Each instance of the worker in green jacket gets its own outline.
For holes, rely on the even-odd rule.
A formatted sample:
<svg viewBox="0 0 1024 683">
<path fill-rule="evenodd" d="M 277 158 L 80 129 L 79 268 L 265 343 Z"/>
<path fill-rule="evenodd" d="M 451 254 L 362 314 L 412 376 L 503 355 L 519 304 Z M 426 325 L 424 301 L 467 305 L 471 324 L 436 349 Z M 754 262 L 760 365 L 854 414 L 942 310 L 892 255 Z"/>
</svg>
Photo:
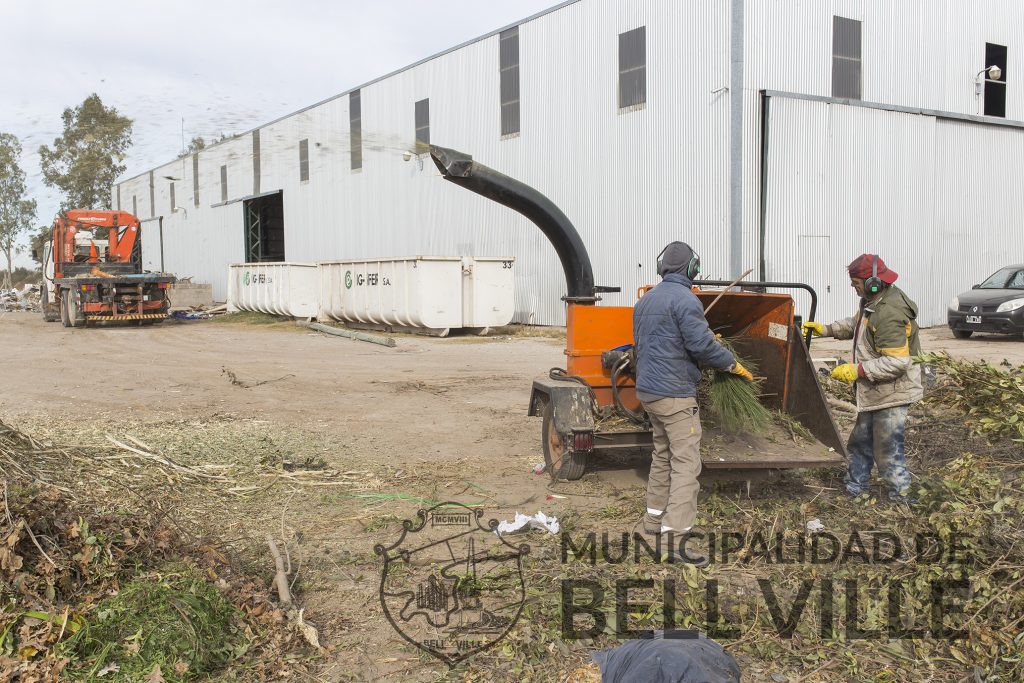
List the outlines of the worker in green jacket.
<svg viewBox="0 0 1024 683">
<path fill-rule="evenodd" d="M 904 439 L 906 420 L 909 406 L 923 397 L 921 369 L 912 359 L 921 352 L 917 319 L 918 307 L 903 291 L 894 285 L 898 277 L 876 254 L 862 254 L 847 267 L 851 284 L 861 298 L 859 311 L 853 316 L 827 325 L 812 321 L 804 323 L 804 331 L 815 335 L 854 340 L 852 362 L 839 365 L 831 372 L 834 378 L 856 385 L 857 421 L 848 441 L 849 463 L 845 483 L 847 492 L 855 497 L 868 491 L 872 466 L 877 464 L 879 473 L 888 487 L 890 500 L 906 502 L 911 478 L 906 466 Z"/>
</svg>

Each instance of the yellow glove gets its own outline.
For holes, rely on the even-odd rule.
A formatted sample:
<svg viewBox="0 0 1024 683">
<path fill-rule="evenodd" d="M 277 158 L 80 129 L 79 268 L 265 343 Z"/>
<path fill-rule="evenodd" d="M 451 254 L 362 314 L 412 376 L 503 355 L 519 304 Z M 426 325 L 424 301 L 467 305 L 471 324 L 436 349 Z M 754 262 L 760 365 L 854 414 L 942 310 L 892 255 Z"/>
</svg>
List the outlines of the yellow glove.
<svg viewBox="0 0 1024 683">
<path fill-rule="evenodd" d="M 832 378 L 851 384 L 855 382 L 858 378 L 858 365 L 851 363 L 845 363 L 838 366 L 832 370 L 831 375 Z"/>
<path fill-rule="evenodd" d="M 824 326 L 822 323 L 814 321 L 810 321 L 802 323 L 802 330 L 805 335 L 809 331 L 815 336 L 823 336 L 825 331 Z"/>
<path fill-rule="evenodd" d="M 749 371 L 738 362 L 736 362 L 730 371 L 731 373 L 739 376 L 748 381 L 753 381 L 753 376 L 750 371 Z"/>
</svg>

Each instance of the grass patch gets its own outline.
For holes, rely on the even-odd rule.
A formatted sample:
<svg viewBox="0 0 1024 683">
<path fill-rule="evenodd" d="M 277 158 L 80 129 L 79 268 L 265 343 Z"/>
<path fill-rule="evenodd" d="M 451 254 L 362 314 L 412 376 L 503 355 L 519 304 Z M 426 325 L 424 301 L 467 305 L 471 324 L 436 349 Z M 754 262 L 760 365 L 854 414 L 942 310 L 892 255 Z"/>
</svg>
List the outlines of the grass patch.
<svg viewBox="0 0 1024 683">
<path fill-rule="evenodd" d="M 159 571 L 133 579 L 114 596 L 104 600 L 97 605 L 87 623 L 66 645 L 66 650 L 77 661 L 69 673 L 73 679 L 84 680 L 127 681 L 145 680 L 158 666 L 164 681 L 185 682 L 215 672 L 246 652 L 248 644 L 239 627 L 240 615 L 219 590 L 194 567 L 171 564 Z"/>
</svg>

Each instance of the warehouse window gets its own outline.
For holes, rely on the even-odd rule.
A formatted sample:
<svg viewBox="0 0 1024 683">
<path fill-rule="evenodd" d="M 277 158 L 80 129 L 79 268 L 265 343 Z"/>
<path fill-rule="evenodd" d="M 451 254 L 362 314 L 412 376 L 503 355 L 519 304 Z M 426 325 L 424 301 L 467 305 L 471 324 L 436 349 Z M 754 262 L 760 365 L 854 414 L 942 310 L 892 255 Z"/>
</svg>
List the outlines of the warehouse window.
<svg viewBox="0 0 1024 683">
<path fill-rule="evenodd" d="M 174 182 L 170 182 L 169 186 L 170 206 L 170 211 L 173 212 L 176 207 L 175 186 Z"/>
<path fill-rule="evenodd" d="M 193 183 L 194 205 L 197 209 L 200 205 L 199 190 L 199 158 L 198 154 L 193 154 Z"/>
<path fill-rule="evenodd" d="M 988 116 L 1005 117 L 1006 113 L 1007 47 L 1001 45 L 986 43 L 985 62 L 984 105 L 984 114 Z M 988 77 L 987 69 L 994 65 L 1001 69 L 1000 80 L 995 80 Z"/>
<path fill-rule="evenodd" d="M 122 209 L 121 204 L 121 187 L 119 184 L 116 188 L 116 207 L 119 212 Z"/>
<path fill-rule="evenodd" d="M 253 195 L 260 194 L 261 159 L 260 156 L 260 134 L 258 129 L 253 131 L 252 136 L 253 175 Z"/>
<path fill-rule="evenodd" d="M 620 110 L 626 108 L 644 104 L 646 100 L 646 33 L 644 26 L 619 34 L 619 81 L 618 104 Z"/>
<path fill-rule="evenodd" d="M 149 171 L 149 179 L 150 217 L 152 218 L 156 217 L 155 196 L 155 192 L 154 171 Z"/>
<path fill-rule="evenodd" d="M 309 156 L 308 139 L 304 139 L 299 142 L 299 161 L 300 181 L 309 181 Z"/>
<path fill-rule="evenodd" d="M 132 199 L 132 215 L 138 217 L 137 203 L 137 199 L 136 195 L 133 194 Z"/>
<path fill-rule="evenodd" d="M 833 21 L 832 82 L 832 97 L 862 100 L 862 53 L 861 44 L 862 22 L 834 15 Z"/>
<path fill-rule="evenodd" d="M 349 98 L 350 130 L 350 166 L 352 170 L 362 169 L 362 150 L 361 113 L 361 94 L 360 90 L 356 90 L 350 93 Z"/>
<path fill-rule="evenodd" d="M 426 152 L 429 147 L 430 141 L 429 102 L 429 98 L 415 102 L 415 133 L 416 149 L 417 153 Z"/>
<path fill-rule="evenodd" d="M 221 201 L 226 202 L 228 198 L 227 169 L 227 165 L 221 165 L 220 170 Z"/>
<path fill-rule="evenodd" d="M 501 32 L 499 42 L 500 76 L 501 135 L 505 136 L 520 133 L 520 87 L 519 56 L 519 40 L 518 27 Z"/>
</svg>

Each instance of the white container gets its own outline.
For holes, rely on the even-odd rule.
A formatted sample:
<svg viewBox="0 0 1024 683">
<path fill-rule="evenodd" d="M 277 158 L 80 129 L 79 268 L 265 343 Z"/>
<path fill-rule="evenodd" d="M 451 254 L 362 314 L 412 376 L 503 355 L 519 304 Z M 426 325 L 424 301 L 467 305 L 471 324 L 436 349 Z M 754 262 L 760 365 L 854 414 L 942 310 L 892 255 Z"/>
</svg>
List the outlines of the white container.
<svg viewBox="0 0 1024 683">
<path fill-rule="evenodd" d="M 462 327 L 484 329 L 508 325 L 513 318 L 515 306 L 514 295 L 514 259 L 497 257 L 467 257 L 462 259 L 463 279 L 463 302 Z"/>
<path fill-rule="evenodd" d="M 404 328 L 423 328 L 445 334 L 449 329 L 462 327 L 462 260 L 458 257 L 410 257 L 400 258 L 323 262 L 319 262 L 320 288 L 320 318 L 356 323 Z"/>
<path fill-rule="evenodd" d="M 240 310 L 260 312 L 297 318 L 311 318 L 317 316 L 319 299 L 318 265 L 314 264 L 281 262 L 277 263 L 247 263 L 230 265 L 228 272 L 228 311 Z"/>
</svg>

